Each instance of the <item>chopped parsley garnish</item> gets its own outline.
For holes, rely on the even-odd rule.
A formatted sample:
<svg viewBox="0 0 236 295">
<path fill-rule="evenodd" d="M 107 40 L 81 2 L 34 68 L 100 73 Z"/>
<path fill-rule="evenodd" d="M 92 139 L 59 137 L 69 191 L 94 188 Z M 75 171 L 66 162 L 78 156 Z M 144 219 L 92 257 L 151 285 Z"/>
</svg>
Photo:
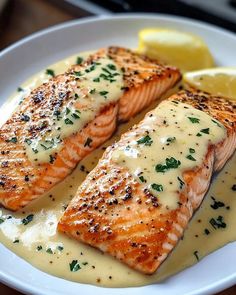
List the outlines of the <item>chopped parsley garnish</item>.
<svg viewBox="0 0 236 295">
<path fill-rule="evenodd" d="M 75 94 L 75 99 L 78 99 L 79 97 L 79 96 L 76 92 Z"/>
<path fill-rule="evenodd" d="M 147 135 L 138 140 L 137 141 L 138 144 L 144 144 L 146 146 L 152 146 L 150 145 L 154 142 L 153 141 L 149 135 Z"/>
<path fill-rule="evenodd" d="M 182 189 L 185 184 L 185 182 L 179 177 L 177 177 L 178 180 L 180 184 L 180 189 Z"/>
<path fill-rule="evenodd" d="M 79 270 L 80 268 L 81 270 L 80 264 L 79 266 L 78 260 L 72 260 L 72 262 L 68 265 L 70 266 L 70 270 L 71 272 L 75 272 Z"/>
<path fill-rule="evenodd" d="M 9 139 L 8 138 L 7 142 L 17 143 L 17 137 L 13 137 Z"/>
<path fill-rule="evenodd" d="M 176 141 L 176 137 L 169 137 L 168 139 L 167 137 L 167 142 L 170 143 L 172 143 Z"/>
<path fill-rule="evenodd" d="M 106 98 L 108 97 L 106 95 L 110 92 L 106 91 L 100 91 L 99 93 L 100 95 L 105 97 Z"/>
<path fill-rule="evenodd" d="M 114 70 L 115 71 L 116 70 L 116 66 L 112 64 L 108 64 L 107 66 L 110 70 Z"/>
<path fill-rule="evenodd" d="M 151 188 L 159 192 L 163 191 L 163 186 L 160 184 L 153 183 L 152 185 L 151 183 Z"/>
<path fill-rule="evenodd" d="M 146 183 L 147 181 L 142 175 L 140 176 L 139 177 L 139 178 L 142 183 Z"/>
<path fill-rule="evenodd" d="M 196 159 L 191 155 L 187 155 L 186 158 L 192 161 L 196 161 Z"/>
<path fill-rule="evenodd" d="M 74 75 L 78 77 L 82 76 L 82 75 L 81 71 L 74 71 Z"/>
<path fill-rule="evenodd" d="M 225 228 L 226 228 L 226 224 L 223 219 L 223 216 L 219 216 L 215 219 L 216 218 L 211 218 L 209 222 L 212 226 L 214 229 Z"/>
<path fill-rule="evenodd" d="M 2 218 L 0 218 L 0 224 L 4 222 L 5 220 Z"/>
<path fill-rule="evenodd" d="M 79 56 L 78 56 L 76 60 L 76 64 L 79 65 L 83 62 L 83 58 Z"/>
<path fill-rule="evenodd" d="M 86 146 L 91 147 L 90 144 L 91 144 L 93 140 L 89 137 L 86 139 L 86 143 L 85 141 L 84 146 L 85 148 Z"/>
<path fill-rule="evenodd" d="M 30 117 L 28 115 L 22 114 L 21 119 L 22 121 L 26 122 L 30 121 Z"/>
<path fill-rule="evenodd" d="M 163 173 L 170 169 L 174 169 L 178 168 L 181 164 L 182 163 L 178 160 L 177 160 L 173 157 L 169 158 L 166 158 L 166 162 L 165 165 L 159 164 L 157 164 L 155 168 L 156 172 L 161 172 Z"/>
<path fill-rule="evenodd" d="M 37 251 L 40 251 L 44 248 L 40 245 L 38 246 L 37 247 Z"/>
<path fill-rule="evenodd" d="M 53 254 L 53 252 L 51 248 L 49 248 L 45 251 L 48 252 L 46 253 Z"/>
<path fill-rule="evenodd" d="M 26 225 L 32 221 L 34 217 L 34 216 L 35 215 L 31 214 L 26 217 L 22 219 L 22 224 Z"/>
<path fill-rule="evenodd" d="M 189 148 L 189 153 L 192 153 L 190 154 L 195 153 L 195 149 L 191 148 Z"/>
<path fill-rule="evenodd" d="M 61 251 L 65 248 L 64 247 L 59 245 L 57 248 L 60 252 Z"/>
<path fill-rule="evenodd" d="M 96 78 L 95 79 L 94 77 L 93 82 L 100 82 L 100 78 L 98 77 Z"/>
<path fill-rule="evenodd" d="M 193 117 L 188 117 L 189 120 L 193 123 L 199 123 L 200 121 L 200 119 Z"/>
<path fill-rule="evenodd" d="M 68 118 L 67 118 L 64 120 L 65 124 L 69 125 L 73 125 L 73 121 Z"/>
<path fill-rule="evenodd" d="M 198 262 L 199 260 L 198 251 L 194 251 L 194 253 L 193 253 L 197 260 Z"/>
<path fill-rule="evenodd" d="M 94 94 L 96 91 L 96 89 L 94 88 L 89 91 L 90 94 Z"/>
<path fill-rule="evenodd" d="M 221 128 L 222 126 L 216 121 L 212 119 L 212 122 L 216 124 L 217 126 Z"/>
<path fill-rule="evenodd" d="M 216 201 L 216 199 L 215 198 L 211 196 L 211 200 L 212 199 L 214 203 L 210 205 L 212 209 L 216 210 L 217 209 L 225 206 L 225 204 L 224 203 L 220 201 Z"/>
<path fill-rule="evenodd" d="M 89 264 L 87 263 L 89 262 L 82 262 L 82 263 L 84 266 Z"/>
<path fill-rule="evenodd" d="M 67 106 L 66 108 L 66 115 L 67 115 L 71 112 L 69 108 Z"/>
<path fill-rule="evenodd" d="M 29 146 L 32 142 L 32 140 L 31 139 L 25 138 L 24 142 L 25 141 Z"/>
<path fill-rule="evenodd" d="M 19 92 L 24 92 L 24 89 L 22 87 L 18 87 L 17 90 Z"/>
<path fill-rule="evenodd" d="M 49 155 L 49 161 L 52 165 L 53 164 L 56 158 L 52 155 Z"/>
<path fill-rule="evenodd" d="M 95 64 L 91 65 L 88 69 L 85 69 L 85 72 L 88 73 L 94 70 L 95 70 Z"/>
<path fill-rule="evenodd" d="M 205 230 L 204 228 L 204 233 L 207 235 L 211 234 L 210 233 L 210 231 L 206 228 Z"/>
<path fill-rule="evenodd" d="M 75 119 L 80 119 L 80 116 L 77 114 L 81 112 L 77 111 L 77 113 L 72 113 L 71 116 Z"/>
<path fill-rule="evenodd" d="M 51 76 L 54 77 L 55 77 L 55 73 L 54 70 L 50 69 L 46 69 L 46 74 Z"/>
<path fill-rule="evenodd" d="M 199 131 L 205 134 L 209 134 L 209 130 L 211 129 L 208 128 L 204 128 L 206 129 L 202 129 Z"/>
<path fill-rule="evenodd" d="M 16 239 L 12 242 L 15 243 L 19 243 L 19 239 Z"/>
<path fill-rule="evenodd" d="M 201 133 L 197 133 L 196 136 L 201 137 L 203 135 Z"/>
<path fill-rule="evenodd" d="M 38 150 L 34 148 L 32 148 L 32 150 L 36 155 L 38 152 Z"/>
</svg>

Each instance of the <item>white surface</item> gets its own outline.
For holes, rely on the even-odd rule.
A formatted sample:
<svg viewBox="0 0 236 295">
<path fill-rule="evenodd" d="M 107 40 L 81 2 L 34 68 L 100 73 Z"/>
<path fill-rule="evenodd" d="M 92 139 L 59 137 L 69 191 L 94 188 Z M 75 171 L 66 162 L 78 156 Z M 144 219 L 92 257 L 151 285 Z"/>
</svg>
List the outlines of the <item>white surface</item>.
<svg viewBox="0 0 236 295">
<path fill-rule="evenodd" d="M 174 28 L 195 33 L 203 37 L 209 46 L 218 64 L 226 66 L 236 66 L 235 52 L 236 48 L 236 37 L 226 31 L 194 21 L 181 18 L 156 15 L 138 14 L 134 15 L 122 15 L 107 17 L 90 18 L 78 21 L 74 21 L 47 29 L 22 40 L 4 51 L 0 55 L 0 87 L 1 91 L 0 104 L 27 78 L 38 71 L 63 58 L 81 51 L 94 49 L 108 45 L 116 45 L 132 47 L 137 47 L 137 33 L 140 28 L 151 26 L 157 26 Z M 28 294 L 58 295 L 63 294 L 77 294 L 116 295 L 120 294 L 133 295 L 145 294 L 156 295 L 212 294 L 236 283 L 236 243 L 232 243 L 208 256 L 196 265 L 174 276 L 160 284 L 134 288 L 111 289 L 79 284 L 54 277 L 40 271 L 33 267 L 1 245 L 0 246 L 0 281 Z"/>
</svg>

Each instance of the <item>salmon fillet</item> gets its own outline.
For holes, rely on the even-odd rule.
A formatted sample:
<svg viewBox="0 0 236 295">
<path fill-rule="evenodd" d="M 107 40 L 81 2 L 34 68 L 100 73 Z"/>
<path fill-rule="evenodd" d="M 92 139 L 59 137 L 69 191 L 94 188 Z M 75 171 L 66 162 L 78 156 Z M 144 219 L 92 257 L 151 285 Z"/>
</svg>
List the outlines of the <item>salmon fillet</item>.
<svg viewBox="0 0 236 295">
<path fill-rule="evenodd" d="M 145 183 L 140 183 L 131 173 L 126 164 L 120 165 L 113 161 L 113 155 L 122 146 L 126 146 L 137 138 L 136 134 L 149 128 L 148 123 L 152 115 L 152 111 L 147 114 L 142 122 L 135 126 L 121 137 L 120 141 L 107 149 L 95 169 L 91 171 L 76 193 L 58 224 L 58 229 L 71 237 L 88 244 L 110 254 L 131 267 L 146 274 L 151 274 L 156 271 L 161 264 L 168 256 L 182 236 L 193 214 L 200 205 L 209 186 L 213 172 L 220 170 L 236 149 L 236 104 L 224 98 L 212 96 L 206 93 L 194 91 L 182 91 L 170 97 L 168 101 L 187 104 L 210 115 L 214 123 L 224 125 L 227 134 L 224 139 L 215 145 L 209 144 L 199 165 L 190 170 L 183 171 L 180 187 L 184 185 L 182 190 L 177 191 L 179 199 L 177 208 L 166 210 L 160 200 L 145 188 Z M 198 122 L 196 118 L 191 118 L 194 123 Z M 161 123 L 158 128 L 162 129 L 164 123 Z M 159 185 L 159 191 L 164 190 Z"/>
<path fill-rule="evenodd" d="M 127 120 L 147 106 L 153 101 L 158 98 L 179 81 L 181 75 L 178 69 L 163 65 L 144 56 L 135 53 L 127 49 L 116 47 L 108 47 L 93 54 L 80 65 L 75 65 L 64 74 L 56 76 L 34 90 L 30 94 L 0 129 L 0 204 L 12 210 L 18 210 L 46 192 L 56 184 L 64 179 L 75 167 L 79 161 L 109 138 L 116 128 L 117 122 Z M 85 124 L 82 129 L 61 140 L 61 149 L 50 156 L 50 162 L 38 163 L 36 159 L 32 161 L 26 153 L 26 143 L 38 137 L 43 136 L 53 129 L 53 116 L 76 96 L 76 89 L 80 87 L 80 79 L 79 75 L 81 71 L 92 71 L 94 66 L 102 57 L 108 57 L 123 74 L 123 95 L 115 102 L 103 105 L 94 115 L 94 119 Z M 86 95 L 93 92 L 85 87 L 81 91 Z M 102 78 L 108 77 L 104 73 Z M 79 111 L 82 107 L 78 104 Z"/>
</svg>

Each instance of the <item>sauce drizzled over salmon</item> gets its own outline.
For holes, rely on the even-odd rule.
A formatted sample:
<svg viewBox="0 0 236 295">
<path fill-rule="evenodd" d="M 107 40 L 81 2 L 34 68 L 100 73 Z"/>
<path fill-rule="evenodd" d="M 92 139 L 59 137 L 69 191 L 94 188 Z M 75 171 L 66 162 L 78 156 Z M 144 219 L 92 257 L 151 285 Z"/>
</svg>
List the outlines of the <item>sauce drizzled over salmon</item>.
<svg viewBox="0 0 236 295">
<path fill-rule="evenodd" d="M 59 230 L 79 240 L 110 254 L 135 269 L 148 274 L 154 273 L 177 244 L 188 224 L 193 214 L 199 207 L 209 187 L 213 172 L 220 170 L 235 151 L 236 141 L 235 129 L 236 123 L 235 103 L 224 98 L 212 96 L 207 93 L 184 91 L 172 96 L 146 115 L 144 120 L 122 136 L 120 141 L 108 148 L 97 166 L 86 178 L 58 224 Z"/>
<path fill-rule="evenodd" d="M 180 78 L 180 73 L 176 68 L 163 65 L 126 49 L 115 47 L 109 47 L 92 54 L 79 65 L 74 65 L 65 73 L 57 76 L 32 91 L 23 101 L 14 113 L 0 129 L 0 161 L 1 165 L 0 182 L 0 204 L 12 210 L 17 210 L 43 194 L 67 176 L 75 167 L 79 161 L 109 138 L 116 128 L 118 121 L 125 121 L 147 106 L 154 100 L 158 98 L 176 83 Z"/>
</svg>

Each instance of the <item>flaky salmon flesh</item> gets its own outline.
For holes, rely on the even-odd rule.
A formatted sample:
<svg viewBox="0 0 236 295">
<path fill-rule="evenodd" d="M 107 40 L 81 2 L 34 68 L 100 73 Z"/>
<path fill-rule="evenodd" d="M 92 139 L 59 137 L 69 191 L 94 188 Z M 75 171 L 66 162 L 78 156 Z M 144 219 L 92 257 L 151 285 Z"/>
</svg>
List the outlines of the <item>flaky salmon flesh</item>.
<svg viewBox="0 0 236 295">
<path fill-rule="evenodd" d="M 174 67 L 163 65 L 142 55 L 137 54 L 127 49 L 115 47 L 107 47 L 91 55 L 80 65 L 75 65 L 64 74 L 56 76 L 32 91 L 24 100 L 10 118 L 0 129 L 0 204 L 11 210 L 17 210 L 23 207 L 33 200 L 39 197 L 65 178 L 75 167 L 79 161 L 109 138 L 113 134 L 118 122 L 127 120 L 149 105 L 153 101 L 157 99 L 180 80 L 180 71 Z M 116 66 L 112 65 L 111 70 L 117 67 L 122 71 L 123 91 L 121 97 L 116 101 L 102 106 L 94 116 L 93 120 L 89 121 L 79 130 L 70 135 L 60 139 L 61 149 L 50 156 L 50 162 L 38 162 L 36 154 L 34 160 L 30 159 L 26 149 L 26 145 L 50 132 L 54 128 L 53 119 L 62 109 L 67 104 L 75 98 L 78 89 L 84 93 L 92 93 L 93 89 L 80 89 L 80 75 L 82 71 L 88 72 L 93 70 L 98 60 L 107 56 Z M 72 114 L 77 119 L 80 114 L 79 98 L 77 113 Z M 110 73 L 107 69 L 102 77 L 108 80 Z M 105 98 L 106 90 L 101 93 Z M 71 124 L 71 120 L 67 120 L 66 124 Z M 31 148 L 36 153 L 37 149 Z"/>
<path fill-rule="evenodd" d="M 120 164 L 114 161 L 113 155 L 121 147 L 131 145 L 136 133 L 147 129 L 152 112 L 148 113 L 142 122 L 135 126 L 121 137 L 120 141 L 107 149 L 97 165 L 89 174 L 76 193 L 58 224 L 58 229 L 69 236 L 106 252 L 135 269 L 146 274 L 153 274 L 168 256 L 181 238 L 193 214 L 199 207 L 209 187 L 213 172 L 220 170 L 235 150 L 236 146 L 236 103 L 220 97 L 212 96 L 206 93 L 195 91 L 182 91 L 170 97 L 168 101 L 173 101 L 180 104 L 184 103 L 207 114 L 212 118 L 212 122 L 224 128 L 226 136 L 218 143 L 214 145 L 210 144 L 206 145 L 206 151 L 199 165 L 190 170 L 184 171 L 180 181 L 180 187 L 185 185 L 178 193 L 178 206 L 171 210 L 164 210 L 159 198 L 155 196 L 145 188 L 145 175 L 140 177 L 141 182 L 135 178 L 125 164 Z M 151 145 L 151 134 L 139 140 L 139 143 Z M 181 162 L 168 160 L 169 168 L 176 168 Z M 197 136 L 203 137 L 208 135 L 210 128 L 204 128 Z M 199 119 L 189 116 L 189 123 L 197 126 Z M 189 160 L 195 161 L 195 149 L 190 149 Z M 160 191 L 166 190 L 158 183 L 154 188 Z M 156 168 L 165 171 L 168 167 L 163 165 Z M 164 122 L 158 127 L 160 130 L 165 127 Z M 174 141 L 173 136 L 167 145 Z"/>
</svg>

